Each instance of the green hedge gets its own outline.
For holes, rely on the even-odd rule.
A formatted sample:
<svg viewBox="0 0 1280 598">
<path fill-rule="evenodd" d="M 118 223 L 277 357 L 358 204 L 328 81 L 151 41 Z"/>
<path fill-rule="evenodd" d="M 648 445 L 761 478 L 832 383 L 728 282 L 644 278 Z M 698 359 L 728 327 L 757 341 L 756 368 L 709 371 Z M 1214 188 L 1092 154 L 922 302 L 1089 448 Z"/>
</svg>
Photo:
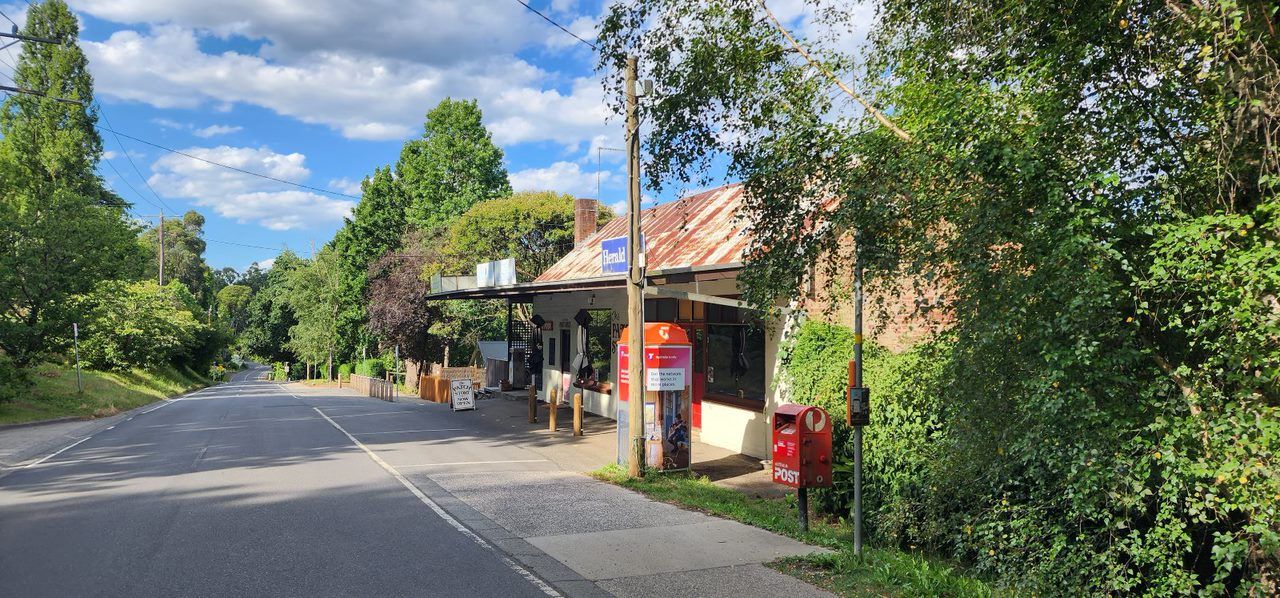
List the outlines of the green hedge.
<svg viewBox="0 0 1280 598">
<path fill-rule="evenodd" d="M 385 361 L 381 358 L 370 358 L 357 362 L 354 373 L 357 375 L 366 376 L 374 378 L 379 378 L 383 377 L 386 371 Z"/>
<path fill-rule="evenodd" d="M 345 381 L 350 379 L 350 376 L 354 368 L 353 364 L 344 363 L 339 365 L 338 370 L 338 374 L 339 380 Z"/>
<path fill-rule="evenodd" d="M 945 346 L 921 345 L 897 354 L 870 343 L 864 346 L 864 376 L 871 391 L 872 424 L 864 428 L 864 516 L 867 533 L 883 545 L 941 545 L 949 532 L 937 517 L 937 508 L 931 498 L 938 488 L 935 466 L 941 438 L 942 374 L 950 358 Z M 852 433 L 844 423 L 849 362 L 853 353 L 853 333 L 849 328 L 808 320 L 783 350 L 782 376 L 794 402 L 824 407 L 836 423 L 833 433 L 835 486 L 815 493 L 815 506 L 830 515 L 847 516 L 852 505 Z"/>
</svg>

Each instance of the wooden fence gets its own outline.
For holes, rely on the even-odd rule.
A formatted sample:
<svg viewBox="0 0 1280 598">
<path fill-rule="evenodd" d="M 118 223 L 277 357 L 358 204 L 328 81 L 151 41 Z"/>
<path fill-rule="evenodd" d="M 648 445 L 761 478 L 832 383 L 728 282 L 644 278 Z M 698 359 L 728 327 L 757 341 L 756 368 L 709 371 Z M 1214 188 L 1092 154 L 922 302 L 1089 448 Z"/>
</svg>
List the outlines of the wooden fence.
<svg viewBox="0 0 1280 598">
<path fill-rule="evenodd" d="M 352 374 L 350 377 L 350 384 L 353 389 L 370 397 L 377 398 L 388 401 L 394 401 L 397 395 L 396 385 L 392 382 L 376 378 Z"/>
</svg>

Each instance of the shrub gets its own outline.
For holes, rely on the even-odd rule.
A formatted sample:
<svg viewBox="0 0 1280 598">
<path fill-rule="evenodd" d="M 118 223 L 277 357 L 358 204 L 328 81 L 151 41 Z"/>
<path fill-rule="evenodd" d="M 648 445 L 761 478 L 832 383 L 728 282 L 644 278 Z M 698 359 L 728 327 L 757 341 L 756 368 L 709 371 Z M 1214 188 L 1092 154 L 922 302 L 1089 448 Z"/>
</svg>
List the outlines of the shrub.
<svg viewBox="0 0 1280 598">
<path fill-rule="evenodd" d="M 351 374 L 353 369 L 353 365 L 345 363 L 339 365 L 338 370 L 338 374 L 339 380 L 345 381 L 350 379 Z"/>
<path fill-rule="evenodd" d="M 934 464 L 943 432 L 941 421 L 942 374 L 951 357 L 945 345 L 924 344 L 896 354 L 871 343 L 864 345 L 864 378 L 872 393 L 872 424 L 864 428 L 864 520 L 869 535 L 886 544 L 938 546 L 947 532 L 936 516 L 937 507 L 929 501 L 938 486 Z M 833 415 L 834 487 L 815 492 L 815 506 L 826 513 L 845 517 L 853 506 L 852 431 L 844 422 L 848 384 L 848 363 L 853 353 L 853 333 L 849 328 L 808 320 L 782 352 L 782 376 L 794 402 L 822 407 Z"/>
<path fill-rule="evenodd" d="M 216 354 L 221 339 L 214 330 L 200 322 L 192 311 L 199 308 L 184 286 L 177 282 L 161 287 L 153 281 L 134 282 L 106 281 L 98 285 L 92 293 L 77 298 L 77 303 L 86 315 L 81 351 L 82 361 L 90 367 L 107 370 L 126 370 L 134 367 L 149 368 L 187 358 L 193 368 L 205 369 Z"/>
<path fill-rule="evenodd" d="M 383 358 L 370 358 L 359 361 L 355 369 L 356 375 L 366 376 L 374 378 L 379 378 L 383 377 L 386 371 L 386 366 Z"/>
<path fill-rule="evenodd" d="M 24 390 L 32 386 L 32 381 L 26 370 L 16 365 L 12 359 L 6 355 L 0 354 L 0 402 L 13 400 Z"/>
</svg>

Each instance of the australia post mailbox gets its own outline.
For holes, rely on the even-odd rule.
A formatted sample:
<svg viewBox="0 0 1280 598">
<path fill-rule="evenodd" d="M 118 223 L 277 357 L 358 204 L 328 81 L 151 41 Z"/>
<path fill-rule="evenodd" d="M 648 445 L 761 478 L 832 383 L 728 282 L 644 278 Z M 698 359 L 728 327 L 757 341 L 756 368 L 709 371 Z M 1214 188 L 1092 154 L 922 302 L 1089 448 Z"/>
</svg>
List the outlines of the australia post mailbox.
<svg viewBox="0 0 1280 598">
<path fill-rule="evenodd" d="M 784 404 L 775 411 L 773 424 L 772 475 L 774 482 L 798 488 L 828 487 L 832 486 L 832 425 L 829 415 L 822 408 L 793 404 Z"/>
</svg>

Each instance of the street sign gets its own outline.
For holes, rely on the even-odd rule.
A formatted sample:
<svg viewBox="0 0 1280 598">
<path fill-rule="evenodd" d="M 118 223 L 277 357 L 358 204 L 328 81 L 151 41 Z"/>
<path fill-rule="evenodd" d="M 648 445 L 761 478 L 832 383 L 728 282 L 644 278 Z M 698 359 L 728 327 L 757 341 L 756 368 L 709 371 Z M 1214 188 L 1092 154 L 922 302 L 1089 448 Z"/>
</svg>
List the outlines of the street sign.
<svg viewBox="0 0 1280 598">
<path fill-rule="evenodd" d="M 475 410 L 473 382 L 468 378 L 462 379 L 455 379 L 450 381 L 450 401 L 452 410 L 456 411 L 461 410 Z"/>
</svg>

